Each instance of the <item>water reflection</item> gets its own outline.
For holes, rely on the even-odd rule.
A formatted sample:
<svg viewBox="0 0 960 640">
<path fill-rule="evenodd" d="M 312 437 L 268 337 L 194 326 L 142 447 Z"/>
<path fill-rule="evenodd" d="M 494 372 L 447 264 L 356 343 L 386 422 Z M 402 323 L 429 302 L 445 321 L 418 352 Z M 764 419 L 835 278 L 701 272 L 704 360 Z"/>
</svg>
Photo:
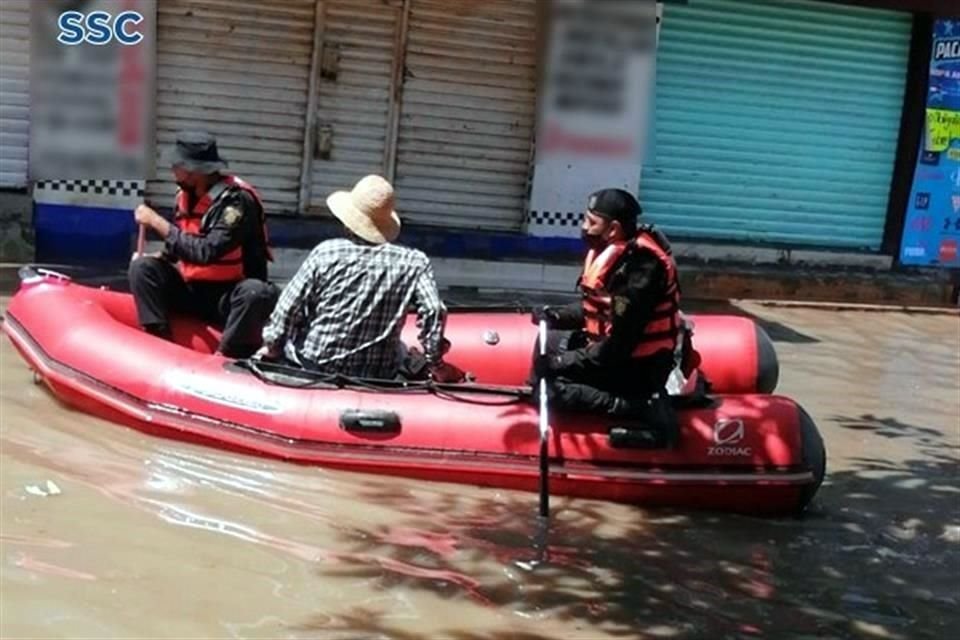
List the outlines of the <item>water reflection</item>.
<svg viewBox="0 0 960 640">
<path fill-rule="evenodd" d="M 535 494 L 410 481 L 290 465 L 150 437 L 72 412 L 35 386 L 7 342 L 0 346 L 0 482 L 2 506 L 0 632 L 3 637 L 239 638 L 529 640 L 553 638 L 944 638 L 957 621 L 960 532 L 958 465 L 960 458 L 960 325 L 954 317 L 842 313 L 743 307 L 778 328 L 783 392 L 810 409 L 823 432 L 831 456 L 827 479 L 809 514 L 796 521 L 637 508 L 555 497 L 549 529 L 537 518 Z M 50 479 L 63 490 L 58 496 L 31 496 L 23 488 Z"/>
</svg>

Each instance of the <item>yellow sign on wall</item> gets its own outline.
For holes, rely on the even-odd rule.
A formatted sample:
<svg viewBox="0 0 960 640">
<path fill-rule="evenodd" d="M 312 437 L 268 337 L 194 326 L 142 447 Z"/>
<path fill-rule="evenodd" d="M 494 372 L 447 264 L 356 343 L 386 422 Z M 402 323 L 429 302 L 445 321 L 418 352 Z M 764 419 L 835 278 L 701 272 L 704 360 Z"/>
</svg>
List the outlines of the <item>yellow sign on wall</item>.
<svg viewBox="0 0 960 640">
<path fill-rule="evenodd" d="M 940 109 L 926 109 L 927 138 L 926 151 L 944 151 L 949 147 L 952 140 L 960 138 L 960 111 L 956 111 Z"/>
</svg>

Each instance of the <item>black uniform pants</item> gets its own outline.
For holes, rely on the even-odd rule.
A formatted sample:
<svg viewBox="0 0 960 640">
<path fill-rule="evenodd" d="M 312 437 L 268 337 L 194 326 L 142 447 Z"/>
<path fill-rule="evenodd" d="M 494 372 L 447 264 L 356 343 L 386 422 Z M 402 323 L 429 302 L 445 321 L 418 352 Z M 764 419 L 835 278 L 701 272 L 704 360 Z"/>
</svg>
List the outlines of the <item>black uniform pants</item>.
<svg viewBox="0 0 960 640">
<path fill-rule="evenodd" d="M 262 343 L 261 332 L 279 297 L 280 289 L 275 285 L 255 279 L 245 279 L 238 282 L 185 282 L 177 268 L 166 260 L 154 257 L 141 257 L 132 262 L 129 271 L 129 282 L 136 304 L 139 323 L 149 332 L 170 339 L 170 313 L 178 313 L 195 316 L 210 324 L 223 329 L 219 350 L 224 356 L 235 358 L 250 357 Z"/>
<path fill-rule="evenodd" d="M 598 364 L 587 363 L 583 369 L 574 375 L 558 377 L 548 381 L 547 389 L 548 401 L 556 409 L 615 415 L 643 415 L 649 410 L 647 400 L 655 393 L 663 391 L 673 364 L 673 354 L 662 354 L 639 360 L 633 360 L 625 367 L 603 367 Z M 554 355 L 581 348 L 587 345 L 586 335 L 580 331 L 551 330 L 547 334 L 546 354 Z M 529 383 L 534 387 L 534 397 L 538 398 L 539 382 L 532 373 Z M 534 359 L 539 353 L 539 342 L 534 347 Z"/>
</svg>

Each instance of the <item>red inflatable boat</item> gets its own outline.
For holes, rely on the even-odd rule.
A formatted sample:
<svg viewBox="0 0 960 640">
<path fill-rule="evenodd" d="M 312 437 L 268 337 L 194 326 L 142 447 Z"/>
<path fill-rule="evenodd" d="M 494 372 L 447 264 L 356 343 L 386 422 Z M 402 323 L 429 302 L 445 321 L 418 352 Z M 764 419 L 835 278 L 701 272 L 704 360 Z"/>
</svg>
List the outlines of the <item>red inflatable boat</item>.
<svg viewBox="0 0 960 640">
<path fill-rule="evenodd" d="M 20 289 L 10 301 L 3 328 L 36 375 L 63 401 L 90 413 L 154 434 L 311 464 L 426 479 L 527 490 L 538 487 L 538 409 L 517 386 L 527 377 L 536 330 L 525 313 L 452 312 L 447 331 L 453 347 L 446 358 L 477 377 L 476 383 L 457 385 L 410 384 L 388 387 L 370 381 L 345 384 L 294 372 L 264 373 L 212 354 L 219 336 L 213 329 L 185 319 L 173 328 L 178 345 L 152 337 L 138 329 L 131 295 L 84 286 L 58 275 L 26 269 Z M 785 397 L 761 394 L 776 383 L 776 359 L 766 335 L 748 319 L 720 316 L 695 316 L 694 342 L 715 392 L 706 407 L 677 409 L 679 444 L 671 448 L 653 448 L 630 437 L 644 428 L 628 419 L 579 414 L 551 415 L 549 451 L 550 493 L 631 502 L 771 514 L 801 511 L 817 491 L 825 472 L 825 449 L 815 426 L 803 409 Z M 410 321 L 404 337 L 412 342 L 416 329 Z"/>
</svg>

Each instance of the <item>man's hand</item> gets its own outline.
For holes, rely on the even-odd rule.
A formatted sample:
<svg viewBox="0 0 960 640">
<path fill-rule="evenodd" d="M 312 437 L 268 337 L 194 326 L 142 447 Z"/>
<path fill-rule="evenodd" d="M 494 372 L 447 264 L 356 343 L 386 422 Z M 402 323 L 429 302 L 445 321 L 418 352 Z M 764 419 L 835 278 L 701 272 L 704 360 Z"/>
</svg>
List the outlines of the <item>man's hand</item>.
<svg viewBox="0 0 960 640">
<path fill-rule="evenodd" d="M 160 215 L 154 210 L 145 204 L 140 204 L 135 208 L 134 215 L 135 221 L 139 224 L 153 228 L 155 220 Z"/>
<path fill-rule="evenodd" d="M 165 239 L 170 231 L 170 225 L 163 217 L 150 207 L 145 204 L 139 204 L 134 211 L 134 217 L 137 224 L 143 225 L 152 229 Z"/>
<path fill-rule="evenodd" d="M 561 355 L 538 355 L 534 361 L 534 365 L 533 369 L 535 375 L 538 379 L 542 378 L 549 379 L 556 377 L 556 374 L 562 363 Z"/>
<path fill-rule="evenodd" d="M 261 360 L 272 361 L 280 359 L 280 351 L 278 347 L 264 345 L 253 354 L 252 359 L 257 360 Z"/>
<path fill-rule="evenodd" d="M 445 362 L 441 362 L 431 368 L 430 372 L 430 376 L 433 381 L 443 383 L 452 383 L 463 382 L 467 380 L 467 374 L 454 365 Z"/>
<path fill-rule="evenodd" d="M 133 253 L 131 257 L 131 262 L 137 259 L 142 258 L 153 258 L 162 259 L 166 256 L 163 251 L 158 251 L 150 253 Z"/>
<path fill-rule="evenodd" d="M 538 308 L 534 308 L 531 314 L 531 322 L 538 326 L 541 320 L 546 321 L 548 328 L 553 326 L 558 322 L 559 318 L 557 310 L 547 306 L 543 306 Z"/>
</svg>

